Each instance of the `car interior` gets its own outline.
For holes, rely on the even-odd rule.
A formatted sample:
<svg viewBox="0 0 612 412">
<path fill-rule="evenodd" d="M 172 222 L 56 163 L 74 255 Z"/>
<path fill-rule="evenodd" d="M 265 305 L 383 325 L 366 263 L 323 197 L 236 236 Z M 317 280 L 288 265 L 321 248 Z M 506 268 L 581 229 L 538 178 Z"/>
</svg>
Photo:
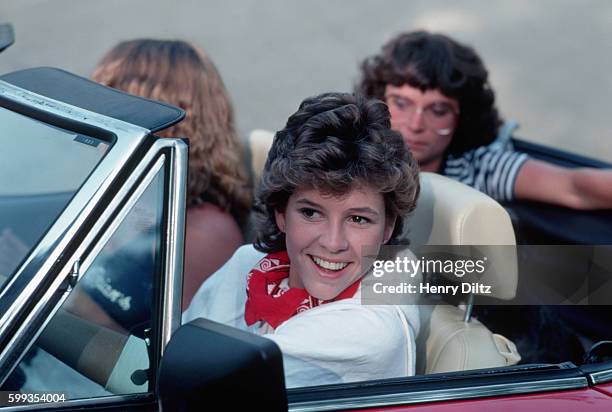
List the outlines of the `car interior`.
<svg viewBox="0 0 612 412">
<path fill-rule="evenodd" d="M 6 274 L 11 275 L 15 266 L 20 270 L 2 291 L 3 314 L 17 313 L 3 329 L 12 340 L 1 348 L 12 356 L 3 356 L 2 379 L 2 390 L 41 391 L 53 384 L 56 390 L 65 389 L 70 399 L 91 398 L 116 394 L 146 393 L 152 384 L 147 374 L 152 350 L 160 345 L 162 332 L 170 335 L 171 323 L 154 320 L 157 329 L 154 336 L 147 329 L 137 336 L 117 332 L 62 308 L 69 293 L 82 288 L 78 277 L 97 272 L 108 278 L 108 270 L 121 271 L 103 259 L 103 248 L 119 247 L 131 256 L 143 246 L 162 252 L 162 244 L 181 230 L 148 230 L 153 216 L 156 227 L 161 225 L 156 216 L 163 208 L 165 220 L 176 219 L 177 227 L 181 227 L 180 212 L 180 198 L 164 198 L 165 188 L 180 187 L 187 175 L 170 172 L 172 165 L 186 163 L 187 145 L 179 139 L 146 139 L 145 131 L 155 132 L 181 120 L 185 113 L 178 108 L 124 94 L 59 69 L 39 68 L 11 73 L 2 77 L 3 92 L 1 109 L 49 133 L 30 136 L 24 128 L 16 128 L 28 137 L 38 137 L 49 144 L 43 148 L 61 149 L 70 144 L 87 151 L 92 156 L 75 156 L 78 162 L 61 161 L 57 155 L 36 145 L 44 162 L 39 159 L 30 167 L 32 184 L 25 190 L 21 180 L 13 178 L 15 187 L 4 184 L 0 199 L 0 242 L 3 246 L 15 244 L 8 259 L 3 260 L 0 253 L 0 273 L 5 262 L 9 264 Z M 173 275 L 179 269 L 165 265 L 168 281 L 155 270 L 148 270 L 145 279 L 135 285 L 149 301 L 165 299 L 167 293 L 180 289 L 180 277 Z M 13 139 L 21 143 L 21 151 L 9 151 L 14 170 L 21 166 L 29 148 L 4 122 L 3 143 Z M 78 226 L 80 233 L 68 248 L 42 247 L 38 257 L 30 259 L 45 239 L 54 246 L 60 243 L 54 236 L 62 237 Z M 11 84 L 38 93 L 31 105 L 10 97 Z M 127 309 L 137 303 L 121 297 L 115 289 L 103 288 L 101 292 Z M 129 148 L 142 150 L 134 161 L 119 156 Z M 164 256 L 173 256 L 180 242 L 172 241 L 172 246 L 163 248 Z M 41 176 L 40 170 L 49 170 L 49 165 L 58 165 L 58 175 Z M 75 224 L 75 215 L 91 212 L 85 224 Z M 105 156 L 110 143 L 117 147 L 118 157 Z M 54 109 L 62 110 L 64 102 L 74 105 L 54 119 Z M 164 307 L 164 313 L 171 318 L 173 308 L 180 313 L 180 305 Z M 53 270 L 44 272 L 36 265 L 53 262 Z M 27 276 L 45 275 L 42 286 Z M 146 321 L 150 323 L 156 308 L 147 308 Z M 88 165 L 91 169 L 75 171 L 71 164 Z M 146 234 L 134 241 L 135 228 Z M 62 256 L 47 259 L 47 254 L 60 252 Z M 57 137 L 63 129 L 76 132 Z M 121 173 L 122 165 L 125 174 L 113 179 L 113 174 Z M 124 271 L 135 275 L 135 270 L 123 267 Z M 163 259 L 156 259 L 155 263 L 159 268 Z M 2 177 L 9 179 L 12 174 L 4 173 Z M 95 173 L 108 178 L 96 179 Z M 12 312 L 3 308 L 16 306 Z M 79 118 L 85 105 L 86 114 Z M 47 181 L 59 182 L 52 187 Z M 24 275 L 23 267 L 31 270 Z M 96 138 L 87 138 L 91 132 Z M 70 275 L 61 274 L 67 269 Z M 134 364 L 139 358 L 140 366 Z"/>
<path fill-rule="evenodd" d="M 531 285 L 524 279 L 519 281 L 519 272 L 525 269 L 538 250 L 531 246 L 518 246 L 513 254 L 509 248 L 496 248 L 495 245 L 572 245 L 586 248 L 588 268 L 596 267 L 607 280 L 612 270 L 608 247 L 612 234 L 612 216 L 610 211 L 577 211 L 535 202 L 513 202 L 502 205 L 477 191 L 436 174 L 421 173 L 422 190 L 417 209 L 409 221 L 409 236 L 413 245 L 491 245 L 487 252 L 491 266 L 504 269 L 486 281 L 494 285 L 495 295 L 472 296 L 477 304 L 472 310 L 464 304 L 421 306 L 421 315 L 428 317 L 418 339 L 417 373 L 474 369 L 515 364 L 556 363 L 571 361 L 578 365 L 586 363 L 593 351 L 599 353 L 598 360 L 610 359 L 612 355 L 609 330 L 610 306 L 600 304 L 582 305 L 549 304 L 533 301 L 525 306 L 525 295 Z M 513 139 L 514 148 L 533 157 L 566 167 L 586 167 L 603 168 L 612 166 L 607 163 L 519 139 Z M 250 133 L 248 141 L 255 180 L 260 177 L 274 133 L 258 128 Z M 548 257 L 537 257 L 540 270 L 554 273 L 562 261 L 575 265 L 570 256 L 559 257 L 560 250 L 554 250 Z M 587 276 L 583 268 L 567 275 L 579 283 Z M 553 289 L 558 286 L 559 280 L 553 277 L 546 286 Z M 476 336 L 484 332 L 485 340 Z M 441 342 L 436 336 L 446 337 Z M 516 321 L 528 318 L 529 322 Z"/>
<path fill-rule="evenodd" d="M 588 213 L 570 212 L 545 205 L 531 204 L 501 205 L 477 191 L 436 174 L 421 173 L 421 194 L 416 210 L 406 226 L 412 248 L 434 245 L 473 245 L 475 255 L 486 253 L 493 270 L 487 271 L 483 281 L 493 286 L 488 302 L 512 301 L 519 292 L 519 264 L 515 247 L 517 243 L 558 242 L 592 244 L 607 244 L 612 237 L 612 222 L 609 211 Z M 287 394 L 284 389 L 280 352 L 268 340 L 201 319 L 177 329 L 160 362 L 157 391 L 162 394 L 161 405 L 169 411 L 182 402 L 201 405 L 205 398 L 227 393 L 224 388 L 249 388 L 252 395 L 243 398 L 250 408 L 254 407 L 253 399 L 259 399 L 267 410 L 275 410 L 269 405 L 276 404 L 279 410 L 286 410 L 288 394 L 293 405 L 312 396 L 308 388 Z M 479 311 L 474 304 L 477 297 L 473 292 L 465 300 L 445 301 L 439 296 L 426 296 L 420 303 L 421 328 L 417 340 L 416 375 L 436 375 L 412 377 L 409 384 L 416 389 L 429 377 L 437 387 L 453 388 L 454 382 L 440 384 L 451 371 L 459 380 L 469 375 L 474 386 L 490 383 L 490 368 L 506 367 L 498 378 L 514 382 L 521 372 L 572 376 L 578 372 L 565 365 L 514 365 L 531 362 L 534 358 L 526 358 L 516 340 L 501 327 L 506 321 L 496 322 L 497 310 Z M 79 386 L 83 376 L 95 383 L 96 393 L 88 388 L 81 398 L 119 394 L 150 394 L 157 378 L 150 376 L 150 366 L 160 360 L 155 354 L 156 342 L 151 345 L 151 331 L 147 330 L 141 335 L 121 334 L 60 309 L 47 324 L 50 333 L 43 333 L 33 350 L 46 353 L 79 374 Z M 32 245 L 74 194 L 58 191 L 34 196 L 0 194 L 0 228 L 13 228 L 11 235 Z M 51 95 L 64 102 L 95 111 L 83 102 L 97 102 L 100 93 L 115 94 L 91 83 L 86 87 L 65 88 L 61 80 L 67 73 L 46 69 L 36 69 L 2 76 L 4 80 L 45 96 Z M 515 141 L 515 148 L 535 157 L 568 166 L 610 167 L 611 165 L 522 141 Z M 250 161 L 255 183 L 261 175 L 274 134 L 265 130 L 254 130 L 249 137 Z M 587 315 L 576 316 L 577 310 L 569 309 L 568 318 L 574 317 L 576 329 L 592 328 L 592 336 L 605 336 L 609 327 L 609 306 L 597 308 L 583 308 Z M 138 102 L 134 99 L 128 104 L 107 104 L 105 114 L 118 119 L 129 112 L 128 121 L 154 131 L 155 127 L 149 123 L 152 113 L 137 108 Z M 407 390 L 402 379 L 379 385 L 347 385 L 338 389 L 350 397 L 356 388 L 359 394 L 390 392 L 396 384 L 400 392 Z M 594 363 L 612 359 L 611 343 L 599 342 L 585 355 L 585 363 Z M 155 114 L 163 119 L 157 127 L 162 129 L 179 120 L 182 115 L 160 107 Z M 11 25 L 0 25 L 0 52 L 14 42 Z M 612 269 L 610 254 L 600 253 L 593 258 L 594 264 Z M 228 371 L 219 384 L 216 368 L 220 363 Z M 3 275 L 9 274 L 21 258 L 14 252 L 11 266 Z M 14 225 L 26 209 L 33 218 Z M 249 351 L 248 368 L 236 353 L 243 355 Z M 504 254 L 493 247 L 482 251 L 484 246 L 506 246 Z M 209 357 L 196 356 L 202 350 L 217 354 Z M 191 377 L 204 375 L 197 388 Z M 312 388 L 315 397 L 327 388 Z M 0 287 L 3 281 L 2 260 L 0 255 Z M 26 367 L 33 358 L 26 355 L 23 360 Z M 519 307 L 511 316 L 525 315 Z M 72 339 L 75 331 L 81 339 Z M 60 386 L 67 383 L 58 379 Z"/>
<path fill-rule="evenodd" d="M 516 245 L 515 238 L 511 220 L 504 208 L 491 198 L 474 189 L 434 173 L 420 173 L 421 191 L 416 210 L 407 222 L 407 230 L 412 246 L 425 245 Z M 470 303 L 461 307 L 424 298 L 420 304 L 421 330 L 417 339 L 417 374 L 426 374 L 469 370 L 513 365 L 519 362 L 520 356 L 514 343 L 505 337 L 492 331 L 478 320 L 469 315 L 472 308 Z M 490 284 L 495 293 L 489 297 L 505 300 L 511 299 L 515 296 L 518 280 L 516 253 L 502 253 L 497 249 L 491 248 L 486 251 L 490 266 L 496 269 L 487 271 L 483 283 Z M 256 179 L 261 176 L 267 154 L 273 140 L 273 133 L 263 130 L 255 130 L 250 134 L 249 143 L 254 174 Z"/>
</svg>

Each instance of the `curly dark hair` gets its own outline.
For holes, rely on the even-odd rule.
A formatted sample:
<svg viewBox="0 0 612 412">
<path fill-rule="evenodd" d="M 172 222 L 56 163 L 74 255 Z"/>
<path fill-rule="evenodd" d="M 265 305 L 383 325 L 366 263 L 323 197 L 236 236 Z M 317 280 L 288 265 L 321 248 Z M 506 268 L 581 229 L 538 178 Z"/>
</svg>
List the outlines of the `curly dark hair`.
<svg viewBox="0 0 612 412">
<path fill-rule="evenodd" d="M 396 222 L 390 241 L 396 241 L 403 229 L 403 218 L 415 208 L 419 192 L 418 166 L 399 133 L 390 129 L 390 115 L 387 107 L 382 101 L 346 93 L 328 93 L 305 99 L 294 114 L 289 118 L 284 129 L 276 133 L 255 198 L 256 229 L 257 237 L 254 245 L 259 251 L 272 252 L 286 249 L 285 236 L 276 225 L 275 211 L 284 211 L 291 194 L 299 188 L 315 188 L 327 194 L 340 195 L 347 193 L 356 184 L 364 184 L 378 189 L 383 194 L 387 216 L 396 216 Z"/>
<path fill-rule="evenodd" d="M 438 89 L 445 95 L 456 99 L 460 106 L 460 117 L 452 140 L 446 152 L 457 157 L 468 150 L 491 143 L 495 139 L 498 129 L 502 122 L 495 104 L 494 93 L 488 81 L 488 72 L 479 56 L 471 47 L 461 44 L 445 35 L 419 31 L 399 34 L 384 45 L 380 53 L 365 59 L 361 65 L 361 79 L 356 88 L 359 92 L 369 97 L 384 99 L 386 85 L 390 84 L 398 87 L 407 84 L 422 91 Z"/>
</svg>

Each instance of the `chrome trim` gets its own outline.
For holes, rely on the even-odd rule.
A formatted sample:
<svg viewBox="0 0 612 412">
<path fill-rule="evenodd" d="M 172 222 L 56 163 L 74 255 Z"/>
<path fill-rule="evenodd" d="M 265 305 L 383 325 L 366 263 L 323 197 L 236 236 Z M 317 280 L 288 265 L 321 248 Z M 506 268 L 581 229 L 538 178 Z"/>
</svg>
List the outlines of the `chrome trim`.
<svg viewBox="0 0 612 412">
<path fill-rule="evenodd" d="M 178 239 L 170 242 L 174 245 L 166 249 L 166 271 L 172 271 L 173 279 L 166 273 L 167 286 L 165 290 L 162 307 L 163 315 L 161 328 L 162 332 L 162 349 L 166 346 L 172 333 L 180 324 L 181 309 L 180 304 L 180 297 L 182 293 L 182 271 L 183 259 L 176 255 L 183 250 L 184 234 L 185 197 L 186 189 L 188 148 L 181 140 L 165 138 L 156 141 L 130 175 L 78 247 L 73 255 L 17 331 L 0 356 L 0 367 L 5 367 L 2 360 L 25 336 L 26 326 L 36 317 L 40 315 L 62 283 L 73 271 L 75 261 L 80 260 L 79 279 L 84 275 L 106 243 L 167 160 L 163 154 L 151 168 L 151 163 L 162 149 L 170 148 L 175 156 L 170 156 L 170 166 L 172 171 L 168 182 L 164 182 L 172 192 L 181 191 L 169 198 L 168 220 L 176 219 L 168 227 L 168 238 L 173 236 Z M 83 261 L 81 257 L 101 231 L 142 175 L 149 168 L 146 175 L 98 241 Z M 57 310 L 61 307 L 68 295 L 68 290 L 58 301 L 47 318 L 31 339 L 11 368 L 12 369 L 17 365 L 31 344 L 36 340 Z"/>
<path fill-rule="evenodd" d="M 79 280 L 83 277 L 95 259 L 135 205 L 153 180 L 163 167 L 165 162 L 165 156 L 161 156 L 150 169 L 123 206 L 106 230 L 102 234 L 98 242 L 97 241 L 87 256 L 81 263 L 80 266 Z M 128 180 L 131 184 L 125 191 L 132 189 L 135 180 L 142 175 L 133 173 Z M 83 242 L 75 252 L 75 256 L 82 256 L 86 248 Z M 116 209 L 118 202 L 112 202 Z M 99 227 L 96 232 L 100 231 Z"/>
<path fill-rule="evenodd" d="M 144 179 L 131 195 L 126 204 L 119 213 L 88 255 L 84 261 L 81 257 L 104 227 L 115 211 L 133 188 L 136 183 L 162 149 L 176 147 L 177 140 L 165 138 L 156 141 L 130 175 L 91 229 L 84 238 L 74 253 L 22 324 L 0 354 L 0 370 L 4 369 L 7 355 L 18 346 L 19 342 L 26 336 L 27 326 L 34 319 L 41 314 L 65 279 L 70 276 L 76 260 L 81 260 L 79 278 L 86 272 L 99 252 L 134 204 L 150 182 L 163 165 L 164 160 L 163 156 L 154 164 Z M 20 355 L 10 368 L 13 369 L 24 355 L 27 349 L 38 337 L 53 315 L 61 307 L 69 293 L 64 293 L 41 326 L 30 340 Z M 166 317 L 164 317 L 161 330 L 172 329 L 172 325 L 166 326 Z M 176 253 L 176 250 L 167 250 L 167 253 Z M 174 323 L 180 322 L 180 307 L 179 318 Z M 185 145 L 181 140 L 179 145 Z M 181 162 L 187 159 L 183 156 Z M 0 385 L 2 380 L 0 376 Z M 163 344 L 167 344 L 167 340 Z"/>
<path fill-rule="evenodd" d="M 289 411 L 297 412 L 326 411 L 379 407 L 397 405 L 409 405 L 422 403 L 479 398 L 484 397 L 511 395 L 561 390 L 584 388 L 589 385 L 585 377 L 575 377 L 574 378 L 554 379 L 543 381 L 537 381 L 491 385 L 466 388 L 447 389 L 411 392 L 407 391 L 402 393 L 330 400 L 295 403 L 289 405 Z"/>
<path fill-rule="evenodd" d="M 468 323 L 470 322 L 472 314 L 474 303 L 474 294 L 471 293 L 468 297 L 468 302 L 466 303 L 465 314 L 464 312 L 463 322 Z"/>
<path fill-rule="evenodd" d="M 170 195 L 168 199 L 168 235 L 166 239 L 166 260 L 163 296 L 162 301 L 162 316 L 160 356 L 162 356 L 173 333 L 181 324 L 182 307 L 183 263 L 183 258 L 185 234 L 186 204 L 188 160 L 188 147 L 182 140 L 171 140 L 174 157 L 172 155 L 170 161 L 170 172 L 168 189 Z"/>
<path fill-rule="evenodd" d="M 82 123 L 96 126 L 103 129 L 113 131 L 130 134 L 139 130 L 146 130 L 141 127 L 97 113 L 46 97 L 41 95 L 0 80 L 0 96 L 18 103 L 32 107 L 54 115 L 76 121 Z"/>
<path fill-rule="evenodd" d="M 612 370 L 604 370 L 606 371 L 593 372 L 588 375 L 590 379 L 594 385 L 606 383 L 612 381 Z"/>
<path fill-rule="evenodd" d="M 84 239 L 69 262 L 63 268 L 34 308 L 28 315 L 13 337 L 7 344 L 5 349 L 0 355 L 0 367 L 5 367 L 3 359 L 8 352 L 18 347 L 19 343 L 26 335 L 27 330 L 32 321 L 41 314 L 65 279 L 71 276 L 76 262 L 80 260 L 79 269 L 79 281 L 87 271 L 97 256 L 122 222 L 164 164 L 163 156 L 155 164 L 131 195 L 126 203 L 104 232 L 85 259 L 81 261 L 81 257 L 122 201 L 133 187 L 138 178 L 143 174 L 139 173 L 132 173 L 117 195 L 113 199 L 98 221 Z M 46 319 L 32 336 L 26 347 L 10 368 L 14 369 L 21 360 L 29 348 L 36 340 L 68 297 L 71 289 L 69 287 L 50 312 Z M 153 156 L 157 154 L 151 152 L 145 158 L 144 165 L 148 166 Z"/>
<path fill-rule="evenodd" d="M 104 129 L 117 137 L 116 141 L 85 181 L 73 198 L 30 254 L 27 260 L 0 291 L 0 300 L 11 290 L 17 280 L 34 261 L 46 257 L 45 261 L 37 270 L 33 277 L 23 289 L 10 293 L 19 293 L 4 313 L 0 314 L 0 338 L 7 333 L 11 325 L 11 321 L 27 303 L 32 293 L 40 284 L 51 267 L 61 256 L 65 247 L 86 219 L 131 155 L 150 132 L 146 129 L 36 94 L 0 80 L 0 96 L 17 103 L 67 119 Z M 6 354 L 6 350 L 0 356 L 0 360 Z M 50 251 L 49 257 L 45 255 Z"/>
</svg>

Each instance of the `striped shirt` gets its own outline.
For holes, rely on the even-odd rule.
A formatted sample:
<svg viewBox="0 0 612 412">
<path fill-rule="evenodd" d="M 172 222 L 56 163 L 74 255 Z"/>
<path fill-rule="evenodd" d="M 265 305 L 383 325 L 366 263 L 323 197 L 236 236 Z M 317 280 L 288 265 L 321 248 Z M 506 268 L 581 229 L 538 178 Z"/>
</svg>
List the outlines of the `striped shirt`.
<svg viewBox="0 0 612 412">
<path fill-rule="evenodd" d="M 448 156 L 444 166 L 443 175 L 468 185 L 482 192 L 499 201 L 511 201 L 514 197 L 514 185 L 520 168 L 529 157 L 525 154 L 514 151 L 510 145 L 501 146 L 498 141 L 489 145 L 476 148 L 466 152 L 459 157 Z"/>
</svg>

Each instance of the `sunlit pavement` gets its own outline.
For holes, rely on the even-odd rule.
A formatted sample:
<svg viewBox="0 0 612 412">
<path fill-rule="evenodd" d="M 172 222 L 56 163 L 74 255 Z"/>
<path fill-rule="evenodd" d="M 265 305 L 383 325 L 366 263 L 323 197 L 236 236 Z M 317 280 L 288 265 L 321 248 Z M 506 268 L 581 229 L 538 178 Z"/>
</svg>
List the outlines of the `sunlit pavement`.
<svg viewBox="0 0 612 412">
<path fill-rule="evenodd" d="M 385 40 L 401 30 L 423 28 L 445 31 L 474 46 L 481 53 L 491 72 L 502 114 L 521 123 L 520 135 L 543 143 L 612 161 L 612 147 L 609 143 L 612 88 L 612 53 L 609 41 L 612 36 L 612 2 L 592 0 L 579 2 L 555 0 L 541 1 L 391 1 L 266 1 L 244 0 L 230 2 L 123 0 L 88 1 L 50 0 L 1 0 L 0 20 L 14 24 L 17 38 L 16 44 L 0 56 L 0 73 L 41 65 L 58 66 L 87 77 L 101 55 L 118 41 L 138 37 L 185 38 L 205 49 L 217 64 L 236 105 L 239 130 L 244 137 L 253 128 L 278 129 L 303 98 L 324 91 L 348 91 L 356 81 L 358 61 L 375 52 Z"/>
</svg>

